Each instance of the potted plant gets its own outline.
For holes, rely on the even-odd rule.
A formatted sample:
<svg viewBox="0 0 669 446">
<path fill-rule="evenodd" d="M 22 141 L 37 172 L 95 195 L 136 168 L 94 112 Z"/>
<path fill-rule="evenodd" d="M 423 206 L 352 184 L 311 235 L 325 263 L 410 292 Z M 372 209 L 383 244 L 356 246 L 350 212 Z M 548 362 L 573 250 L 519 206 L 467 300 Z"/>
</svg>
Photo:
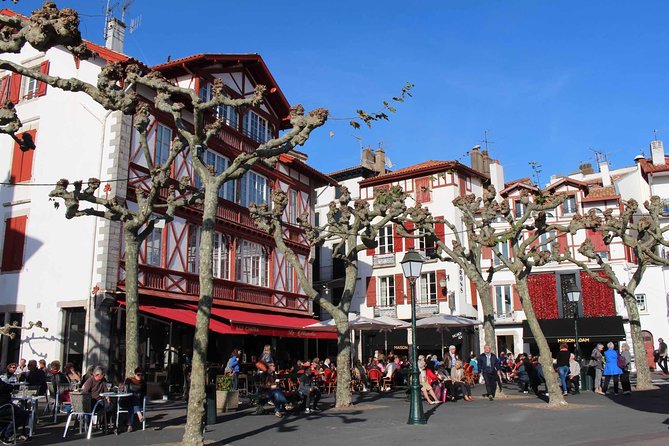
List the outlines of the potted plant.
<svg viewBox="0 0 669 446">
<path fill-rule="evenodd" d="M 232 388 L 232 377 L 228 375 L 216 375 L 216 404 L 217 410 L 225 411 L 237 410 L 239 402 L 239 391 Z"/>
</svg>

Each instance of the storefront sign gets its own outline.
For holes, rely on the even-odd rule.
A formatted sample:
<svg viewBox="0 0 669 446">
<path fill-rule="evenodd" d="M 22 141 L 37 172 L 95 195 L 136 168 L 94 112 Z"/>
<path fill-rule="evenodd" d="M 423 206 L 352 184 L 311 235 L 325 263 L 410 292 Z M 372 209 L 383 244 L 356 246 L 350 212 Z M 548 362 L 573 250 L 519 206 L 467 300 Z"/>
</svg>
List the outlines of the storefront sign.
<svg viewBox="0 0 669 446">
<path fill-rule="evenodd" d="M 575 338 L 571 337 L 573 338 L 558 338 L 557 341 L 559 343 L 571 343 L 575 342 Z M 590 338 L 580 337 L 579 338 L 578 342 L 590 342 Z"/>
</svg>

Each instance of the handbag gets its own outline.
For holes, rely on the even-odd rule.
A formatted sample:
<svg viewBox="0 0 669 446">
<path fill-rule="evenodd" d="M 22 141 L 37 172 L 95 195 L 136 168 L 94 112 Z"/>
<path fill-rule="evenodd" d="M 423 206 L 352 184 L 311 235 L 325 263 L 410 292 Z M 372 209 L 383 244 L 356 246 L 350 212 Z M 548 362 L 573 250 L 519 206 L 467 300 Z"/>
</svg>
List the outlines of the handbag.
<svg viewBox="0 0 669 446">
<path fill-rule="evenodd" d="M 621 356 L 623 355 L 618 355 L 617 360 L 617 366 L 622 369 L 626 369 L 627 363 L 625 357 Z"/>
</svg>

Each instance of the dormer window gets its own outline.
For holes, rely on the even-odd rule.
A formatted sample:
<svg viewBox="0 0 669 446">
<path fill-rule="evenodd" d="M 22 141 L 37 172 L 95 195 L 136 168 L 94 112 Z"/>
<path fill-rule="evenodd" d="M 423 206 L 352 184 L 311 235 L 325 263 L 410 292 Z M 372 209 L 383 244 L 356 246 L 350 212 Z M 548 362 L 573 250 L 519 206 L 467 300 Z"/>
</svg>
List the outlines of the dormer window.
<svg viewBox="0 0 669 446">
<path fill-rule="evenodd" d="M 576 213 L 577 210 L 576 205 L 576 200 L 575 196 L 570 196 L 568 197 L 567 197 L 562 206 L 563 214 L 565 215 L 572 214 Z"/>
</svg>

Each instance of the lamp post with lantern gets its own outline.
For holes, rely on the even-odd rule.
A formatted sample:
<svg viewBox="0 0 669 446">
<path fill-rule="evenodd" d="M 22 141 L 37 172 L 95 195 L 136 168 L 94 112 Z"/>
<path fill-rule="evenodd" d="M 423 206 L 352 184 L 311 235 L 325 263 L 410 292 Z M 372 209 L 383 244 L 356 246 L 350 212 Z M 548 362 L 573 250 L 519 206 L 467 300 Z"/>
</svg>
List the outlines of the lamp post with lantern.
<svg viewBox="0 0 669 446">
<path fill-rule="evenodd" d="M 406 253 L 401 262 L 404 276 L 409 280 L 411 291 L 411 310 L 412 340 L 410 348 L 411 354 L 411 374 L 410 397 L 410 411 L 409 418 L 407 423 L 412 425 L 421 424 L 426 424 L 427 421 L 423 409 L 419 379 L 419 373 L 417 361 L 416 340 L 416 306 L 415 285 L 416 279 L 420 276 L 423 264 L 425 260 L 415 249 L 410 249 Z"/>
<path fill-rule="evenodd" d="M 569 301 L 574 307 L 574 321 L 575 343 L 575 357 L 576 361 L 580 362 L 581 358 L 578 330 L 578 306 L 581 295 L 581 291 L 574 285 L 566 291 L 567 297 Z"/>
</svg>

